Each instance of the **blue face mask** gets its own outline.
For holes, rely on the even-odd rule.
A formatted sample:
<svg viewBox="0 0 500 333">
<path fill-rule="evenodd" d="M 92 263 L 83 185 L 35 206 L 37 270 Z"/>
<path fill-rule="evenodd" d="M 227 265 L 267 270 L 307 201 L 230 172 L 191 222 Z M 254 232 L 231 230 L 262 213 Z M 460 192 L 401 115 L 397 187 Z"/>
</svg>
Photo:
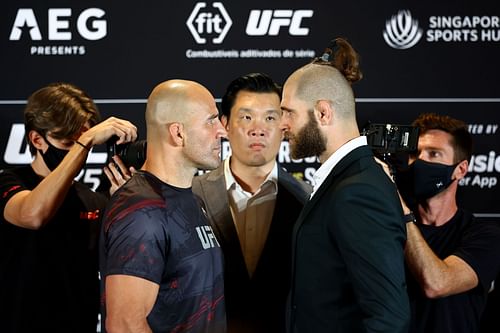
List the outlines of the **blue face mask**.
<svg viewBox="0 0 500 333">
<path fill-rule="evenodd" d="M 61 162 L 67 154 L 69 150 L 60 149 L 54 146 L 45 138 L 45 140 L 48 144 L 48 148 L 46 152 L 44 154 L 41 150 L 40 152 L 45 163 L 49 170 L 53 171 Z"/>
</svg>

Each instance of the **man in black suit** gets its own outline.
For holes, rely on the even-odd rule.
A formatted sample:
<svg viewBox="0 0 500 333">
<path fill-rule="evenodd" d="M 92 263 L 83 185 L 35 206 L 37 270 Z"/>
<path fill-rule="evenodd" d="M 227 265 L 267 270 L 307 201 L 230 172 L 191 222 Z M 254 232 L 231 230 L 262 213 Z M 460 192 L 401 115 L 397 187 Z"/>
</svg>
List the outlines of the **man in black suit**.
<svg viewBox="0 0 500 333">
<path fill-rule="evenodd" d="M 280 100 L 281 90 L 266 74 L 253 73 L 235 79 L 228 87 L 222 101 L 222 115 L 221 120 L 227 131 L 232 154 L 218 169 L 194 178 L 193 191 L 203 199 L 208 217 L 225 256 L 225 292 L 228 332 L 280 333 L 285 331 L 285 307 L 287 294 L 290 286 L 291 238 L 293 226 L 311 189 L 307 184 L 298 181 L 277 165 L 276 159 L 282 139 Z"/>
<path fill-rule="evenodd" d="M 375 161 L 365 137 L 359 135 L 355 114 L 355 100 L 350 84 L 362 78 L 358 68 L 357 54 L 345 40 L 337 39 L 333 48 L 321 58 L 295 71 L 287 80 L 283 88 L 282 109 L 282 126 L 289 140 L 293 159 L 318 155 L 322 164 L 314 176 L 315 182 L 312 196 L 305 206 L 294 228 L 293 237 L 292 283 L 290 300 L 290 331 L 303 333 L 316 332 L 407 332 L 410 316 L 404 269 L 404 246 L 406 238 L 405 225 L 396 189 L 382 169 Z"/>
</svg>

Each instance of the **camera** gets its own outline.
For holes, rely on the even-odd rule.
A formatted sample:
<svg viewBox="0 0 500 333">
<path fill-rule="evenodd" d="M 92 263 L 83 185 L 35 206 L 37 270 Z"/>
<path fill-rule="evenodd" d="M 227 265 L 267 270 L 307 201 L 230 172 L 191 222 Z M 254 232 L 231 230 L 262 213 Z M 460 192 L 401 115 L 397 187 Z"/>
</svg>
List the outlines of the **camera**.
<svg viewBox="0 0 500 333">
<path fill-rule="evenodd" d="M 132 142 L 121 144 L 116 144 L 119 137 L 115 136 L 107 141 L 107 145 L 108 161 L 115 155 L 119 156 L 123 163 L 128 167 L 132 166 L 137 169 L 140 169 L 144 163 L 146 158 L 147 140 L 139 140 Z"/>
<path fill-rule="evenodd" d="M 419 131 L 418 127 L 406 125 L 390 124 L 374 124 L 370 123 L 363 129 L 362 134 L 366 136 L 368 144 L 374 152 L 374 154 L 385 158 L 389 155 L 397 153 L 405 153 L 409 154 L 417 151 Z"/>
</svg>

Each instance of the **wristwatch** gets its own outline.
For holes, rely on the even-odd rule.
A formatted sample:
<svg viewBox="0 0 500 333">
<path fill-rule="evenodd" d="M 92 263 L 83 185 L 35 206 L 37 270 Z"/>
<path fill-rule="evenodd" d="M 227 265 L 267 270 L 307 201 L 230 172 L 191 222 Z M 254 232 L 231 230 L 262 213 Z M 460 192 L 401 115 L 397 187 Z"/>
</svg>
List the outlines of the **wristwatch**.
<svg viewBox="0 0 500 333">
<path fill-rule="evenodd" d="M 411 210 L 410 213 L 404 215 L 404 222 L 407 223 L 411 222 L 416 223 L 416 219 L 415 216 Z"/>
</svg>

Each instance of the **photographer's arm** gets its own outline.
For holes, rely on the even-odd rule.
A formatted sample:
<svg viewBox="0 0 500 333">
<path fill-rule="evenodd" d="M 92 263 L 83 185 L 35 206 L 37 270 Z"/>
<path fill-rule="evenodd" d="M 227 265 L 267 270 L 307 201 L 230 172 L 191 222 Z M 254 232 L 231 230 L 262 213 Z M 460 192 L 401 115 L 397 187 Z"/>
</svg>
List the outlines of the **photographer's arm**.
<svg viewBox="0 0 500 333">
<path fill-rule="evenodd" d="M 102 144 L 113 135 L 117 135 L 120 143 L 136 140 L 137 134 L 137 130 L 135 126 L 127 121 L 112 117 L 85 131 L 77 140 L 81 144 L 74 144 L 60 164 L 51 172 L 47 174 L 47 170 L 39 155 L 32 164 L 35 172 L 45 178 L 32 190 L 26 190 L 15 194 L 7 203 L 3 211 L 4 217 L 9 223 L 25 228 L 32 229 L 38 229 L 50 221 L 61 205 L 72 183 L 74 178 L 84 164 L 90 149 L 93 145 Z"/>
<path fill-rule="evenodd" d="M 479 282 L 477 275 L 473 269 L 462 259 L 455 255 L 451 255 L 442 260 L 436 256 L 423 237 L 415 222 L 409 222 L 406 224 L 407 230 L 407 240 L 405 248 L 405 256 L 407 265 L 410 269 L 415 278 L 428 298 L 438 298 L 460 293 L 471 289 L 477 286 Z M 412 213 L 401 196 L 398 191 L 400 202 L 405 215 Z M 376 158 L 375 159 L 381 165 L 388 176 L 392 180 L 390 169 L 387 164 Z"/>
<path fill-rule="evenodd" d="M 412 221 L 407 224 L 407 241 L 405 249 L 405 255 L 408 266 L 424 292 L 428 298 L 438 298 L 460 293 L 471 289 L 477 286 L 479 282 L 477 275 L 473 269 L 463 260 L 457 256 L 451 255 L 442 260 L 436 256 L 423 237 L 418 228 Z"/>
</svg>

